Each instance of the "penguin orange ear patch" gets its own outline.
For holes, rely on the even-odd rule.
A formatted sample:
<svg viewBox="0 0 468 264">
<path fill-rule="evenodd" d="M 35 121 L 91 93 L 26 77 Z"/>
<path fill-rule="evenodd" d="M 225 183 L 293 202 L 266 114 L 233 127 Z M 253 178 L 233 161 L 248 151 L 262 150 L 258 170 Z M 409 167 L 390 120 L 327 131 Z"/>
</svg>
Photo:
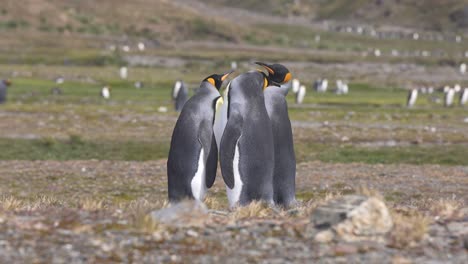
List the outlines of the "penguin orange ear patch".
<svg viewBox="0 0 468 264">
<path fill-rule="evenodd" d="M 215 84 L 215 80 L 213 78 L 209 78 L 206 80 L 214 86 L 217 86 Z"/>
<path fill-rule="evenodd" d="M 283 82 L 285 83 L 289 81 L 292 77 L 291 73 L 288 72 L 285 76 Z"/>
</svg>

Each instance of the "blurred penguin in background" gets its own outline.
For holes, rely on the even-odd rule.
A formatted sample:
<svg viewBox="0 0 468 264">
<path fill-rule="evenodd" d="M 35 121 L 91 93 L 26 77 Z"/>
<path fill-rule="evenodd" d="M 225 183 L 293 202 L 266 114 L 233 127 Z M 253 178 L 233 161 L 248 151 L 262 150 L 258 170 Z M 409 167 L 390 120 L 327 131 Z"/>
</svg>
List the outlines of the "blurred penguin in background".
<svg viewBox="0 0 468 264">
<path fill-rule="evenodd" d="M 111 88 L 107 86 L 104 86 L 101 91 L 100 95 L 105 99 L 109 99 L 110 97 L 110 92 Z"/>
<path fill-rule="evenodd" d="M 298 104 L 302 104 L 305 96 L 306 94 L 306 87 L 304 85 L 300 85 L 298 92 L 296 94 L 296 103 Z"/>
<path fill-rule="evenodd" d="M 128 77 L 128 68 L 124 66 L 125 67 L 121 67 L 119 72 L 121 80 L 122 79 L 127 79 Z"/>
<path fill-rule="evenodd" d="M 407 106 L 408 108 L 412 108 L 414 105 L 417 99 L 418 93 L 418 89 L 411 89 L 408 94 L 407 101 Z"/>
<path fill-rule="evenodd" d="M 172 94 L 172 99 L 174 100 L 175 106 L 175 110 L 179 112 L 181 111 L 185 103 L 187 102 L 188 98 L 188 89 L 183 81 L 179 80 L 175 83 Z"/>
<path fill-rule="evenodd" d="M 449 107 L 452 106 L 455 94 L 455 89 L 453 88 L 449 88 L 445 94 L 444 101 L 444 105 L 445 107 Z"/>
<path fill-rule="evenodd" d="M 11 84 L 10 80 L 2 80 L 0 83 L 0 104 L 4 103 L 6 101 L 7 97 L 7 90 L 8 88 Z"/>
<path fill-rule="evenodd" d="M 297 79 L 293 79 L 292 82 L 292 90 L 294 94 L 297 94 L 299 92 L 300 86 L 300 81 Z"/>
<path fill-rule="evenodd" d="M 461 92 L 460 94 L 459 103 L 462 106 L 466 104 L 468 100 L 468 88 L 464 88 Z"/>
</svg>

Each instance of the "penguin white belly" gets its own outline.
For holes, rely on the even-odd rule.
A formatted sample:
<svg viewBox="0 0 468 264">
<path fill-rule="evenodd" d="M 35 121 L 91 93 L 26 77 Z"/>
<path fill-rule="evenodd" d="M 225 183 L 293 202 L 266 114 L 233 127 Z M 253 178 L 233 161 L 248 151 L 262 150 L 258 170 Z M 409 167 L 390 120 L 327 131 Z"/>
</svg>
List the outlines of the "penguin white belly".
<svg viewBox="0 0 468 264">
<path fill-rule="evenodd" d="M 234 157 L 233 162 L 234 184 L 234 186 L 231 190 L 227 185 L 226 187 L 227 195 L 230 207 L 234 207 L 239 200 L 242 189 L 243 183 L 241 179 L 239 168 L 239 163 L 240 165 L 239 158 L 240 160 L 239 153 L 238 141 L 236 145 Z"/>
<path fill-rule="evenodd" d="M 213 126 L 214 134 L 216 142 L 218 149 L 219 152 L 220 148 L 220 144 L 223 133 L 225 128 L 227 124 L 227 103 L 224 103 L 220 108 L 215 114 L 215 120 Z"/>
<path fill-rule="evenodd" d="M 227 124 L 228 119 L 227 115 L 229 102 L 228 97 L 229 90 L 230 86 L 230 83 L 229 83 L 224 93 L 222 103 L 219 109 L 215 109 L 215 118 L 213 126 L 213 129 L 216 142 L 218 149 L 218 154 L 220 151 L 220 145 L 223 133 L 225 128 Z M 217 104 L 218 106 L 218 101 Z"/>
<path fill-rule="evenodd" d="M 200 152 L 197 171 L 192 179 L 191 183 L 191 187 L 192 193 L 195 199 L 201 201 L 202 201 L 206 192 L 206 171 L 204 159 L 204 152 L 203 147 Z"/>
<path fill-rule="evenodd" d="M 180 90 L 182 85 L 180 81 L 177 81 L 174 87 L 173 92 L 172 98 L 175 99 L 176 99 L 178 94 Z"/>
<path fill-rule="evenodd" d="M 465 88 L 463 92 L 462 93 L 461 99 L 460 102 L 462 105 L 466 104 L 466 103 L 468 100 L 468 88 Z"/>
</svg>

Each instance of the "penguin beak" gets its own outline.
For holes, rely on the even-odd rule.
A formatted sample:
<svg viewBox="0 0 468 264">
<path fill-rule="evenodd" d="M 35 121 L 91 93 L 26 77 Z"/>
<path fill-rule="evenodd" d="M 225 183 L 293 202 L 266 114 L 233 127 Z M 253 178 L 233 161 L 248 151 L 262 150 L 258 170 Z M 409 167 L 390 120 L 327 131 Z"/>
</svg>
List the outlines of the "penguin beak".
<svg viewBox="0 0 468 264">
<path fill-rule="evenodd" d="M 268 72 L 273 75 L 274 74 L 275 74 L 274 70 L 268 65 L 266 63 L 260 62 L 256 62 L 254 63 L 260 65 L 266 69 L 267 69 Z"/>
<path fill-rule="evenodd" d="M 224 81 L 228 76 L 234 72 L 234 70 L 233 70 L 229 72 L 224 74 L 221 78 L 221 81 Z"/>
</svg>

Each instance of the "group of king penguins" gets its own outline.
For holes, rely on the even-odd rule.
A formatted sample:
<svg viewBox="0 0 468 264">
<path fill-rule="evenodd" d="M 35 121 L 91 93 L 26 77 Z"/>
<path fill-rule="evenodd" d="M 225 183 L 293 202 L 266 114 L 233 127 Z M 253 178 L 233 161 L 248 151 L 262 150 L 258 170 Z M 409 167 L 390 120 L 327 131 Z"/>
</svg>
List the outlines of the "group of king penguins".
<svg viewBox="0 0 468 264">
<path fill-rule="evenodd" d="M 292 76 L 288 69 L 280 64 L 270 64 L 255 62 L 266 70 L 249 71 L 234 78 L 225 89 L 223 98 L 220 93 L 221 86 L 231 73 L 209 75 L 203 80 L 196 94 L 186 102 L 180 114 L 173 131 L 167 164 L 168 190 L 169 201 L 173 203 L 185 199 L 203 200 L 207 189 L 212 187 L 215 180 L 219 159 L 222 175 L 226 188 L 230 208 L 246 205 L 253 201 L 262 201 L 269 204 L 287 208 L 295 204 L 295 183 L 296 165 L 291 124 L 289 118 L 286 97 L 289 87 L 281 85 L 288 82 Z"/>
</svg>

